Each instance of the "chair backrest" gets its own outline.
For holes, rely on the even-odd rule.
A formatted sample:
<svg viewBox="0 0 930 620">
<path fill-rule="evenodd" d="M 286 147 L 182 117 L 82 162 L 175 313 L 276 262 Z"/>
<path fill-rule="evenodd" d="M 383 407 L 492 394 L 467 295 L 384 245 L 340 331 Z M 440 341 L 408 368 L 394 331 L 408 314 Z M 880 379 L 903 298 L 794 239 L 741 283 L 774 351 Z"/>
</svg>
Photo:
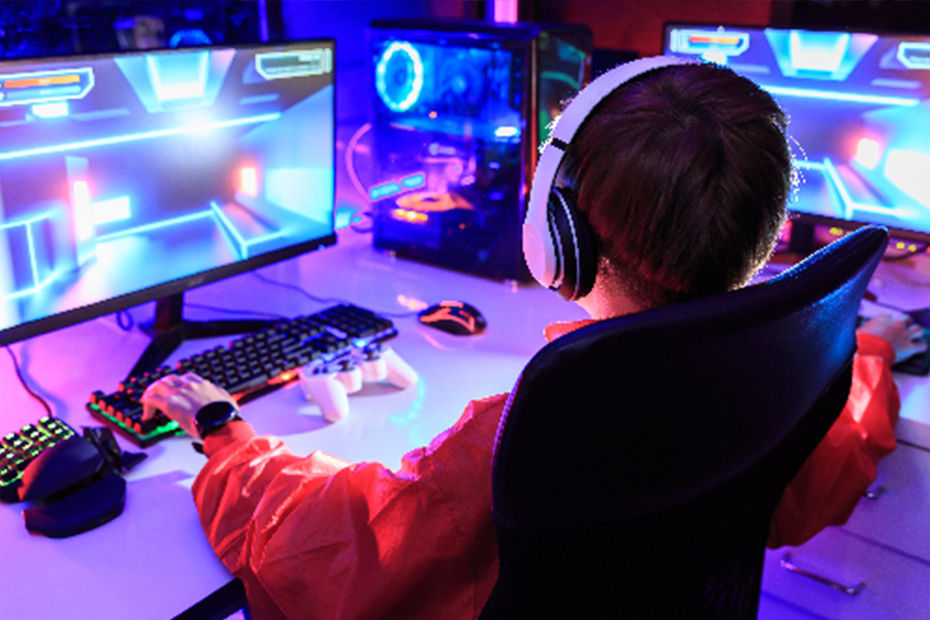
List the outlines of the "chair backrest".
<svg viewBox="0 0 930 620">
<path fill-rule="evenodd" d="M 847 235 L 769 281 L 731 292 L 595 323 L 548 343 L 526 366 L 513 391 L 498 429 L 493 460 L 493 517 L 499 540 L 500 575 L 482 617 L 616 617 L 755 617 L 769 520 L 785 487 L 837 417 L 848 396 L 858 308 L 870 278 L 886 247 L 888 236 L 884 228 L 868 227 Z"/>
</svg>

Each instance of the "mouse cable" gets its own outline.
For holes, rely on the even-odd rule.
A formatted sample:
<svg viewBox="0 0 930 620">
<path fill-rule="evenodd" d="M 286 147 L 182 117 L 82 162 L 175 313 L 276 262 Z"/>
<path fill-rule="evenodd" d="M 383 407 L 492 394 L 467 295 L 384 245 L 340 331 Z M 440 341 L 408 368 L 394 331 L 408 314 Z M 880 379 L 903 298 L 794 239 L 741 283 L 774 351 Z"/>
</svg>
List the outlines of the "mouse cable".
<svg viewBox="0 0 930 620">
<path fill-rule="evenodd" d="M 19 381 L 25 390 L 30 396 L 41 404 L 46 411 L 49 417 L 54 418 L 55 416 L 48 402 L 38 394 L 30 388 L 23 374 L 19 364 L 19 361 L 9 344 L 4 346 L 7 351 L 13 363 L 14 369 Z"/>
<path fill-rule="evenodd" d="M 339 298 L 324 298 L 316 296 L 299 286 L 288 283 L 275 280 L 261 274 L 256 271 L 252 271 L 253 275 L 264 282 L 271 285 L 280 287 L 297 292 L 317 303 L 327 304 L 333 303 L 355 305 L 351 301 Z M 376 313 L 386 317 L 395 318 L 407 318 L 415 316 L 418 312 L 412 311 L 404 313 L 375 311 Z"/>
</svg>

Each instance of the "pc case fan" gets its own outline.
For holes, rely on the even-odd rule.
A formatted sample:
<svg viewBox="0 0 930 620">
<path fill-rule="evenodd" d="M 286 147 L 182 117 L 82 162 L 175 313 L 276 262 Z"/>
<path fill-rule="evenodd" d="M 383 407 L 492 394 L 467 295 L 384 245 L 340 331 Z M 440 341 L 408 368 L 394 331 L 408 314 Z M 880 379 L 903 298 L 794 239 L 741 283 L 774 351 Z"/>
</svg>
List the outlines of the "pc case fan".
<svg viewBox="0 0 930 620">
<path fill-rule="evenodd" d="M 552 113 L 587 80 L 590 72 L 591 32 L 584 26 L 557 24 L 500 24 L 462 20 L 380 20 L 370 23 L 369 36 L 374 83 L 370 112 L 374 183 L 367 189 L 374 216 L 373 242 L 375 246 L 406 257 L 496 279 L 529 280 L 529 274 L 522 257 L 521 228 L 538 148 L 546 139 Z M 567 94 L 566 85 L 575 85 Z"/>
</svg>

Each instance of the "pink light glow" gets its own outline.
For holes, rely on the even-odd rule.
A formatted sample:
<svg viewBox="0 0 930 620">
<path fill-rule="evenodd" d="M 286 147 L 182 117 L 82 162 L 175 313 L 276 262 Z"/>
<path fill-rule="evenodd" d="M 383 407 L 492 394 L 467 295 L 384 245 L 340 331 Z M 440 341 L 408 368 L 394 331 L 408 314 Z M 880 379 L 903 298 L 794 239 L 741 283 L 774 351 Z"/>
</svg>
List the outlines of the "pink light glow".
<svg viewBox="0 0 930 620">
<path fill-rule="evenodd" d="M 514 23 L 518 21 L 518 0 L 493 0 L 493 14 L 495 22 L 506 23 Z"/>
<path fill-rule="evenodd" d="M 878 142 L 871 138 L 863 137 L 858 141 L 855 156 L 855 160 L 863 166 L 871 170 L 877 166 L 881 158 L 881 148 Z"/>
<path fill-rule="evenodd" d="M 257 196 L 258 192 L 258 173 L 256 168 L 252 166 L 243 166 L 239 172 L 239 191 L 250 196 Z"/>
<path fill-rule="evenodd" d="M 78 241 L 85 241 L 89 239 L 93 236 L 94 229 L 93 216 L 91 209 L 91 202 L 88 184 L 86 180 L 78 180 L 73 182 L 72 187 L 72 205 L 74 213 L 74 218 L 75 234 Z"/>
</svg>

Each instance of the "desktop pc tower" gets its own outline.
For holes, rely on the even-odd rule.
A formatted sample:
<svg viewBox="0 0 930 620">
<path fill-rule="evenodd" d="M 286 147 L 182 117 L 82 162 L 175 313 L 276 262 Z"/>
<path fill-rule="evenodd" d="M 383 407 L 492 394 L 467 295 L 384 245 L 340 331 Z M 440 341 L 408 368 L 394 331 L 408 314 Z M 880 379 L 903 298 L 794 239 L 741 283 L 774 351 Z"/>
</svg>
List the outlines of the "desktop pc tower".
<svg viewBox="0 0 930 620">
<path fill-rule="evenodd" d="M 373 243 L 377 248 L 395 252 L 400 256 L 494 279 L 522 281 L 530 279 L 521 250 L 521 229 L 537 155 L 548 134 L 552 119 L 590 77 L 592 36 L 587 26 L 430 20 L 378 20 L 370 23 L 372 167 L 373 181 L 367 189 L 373 216 Z"/>
</svg>

